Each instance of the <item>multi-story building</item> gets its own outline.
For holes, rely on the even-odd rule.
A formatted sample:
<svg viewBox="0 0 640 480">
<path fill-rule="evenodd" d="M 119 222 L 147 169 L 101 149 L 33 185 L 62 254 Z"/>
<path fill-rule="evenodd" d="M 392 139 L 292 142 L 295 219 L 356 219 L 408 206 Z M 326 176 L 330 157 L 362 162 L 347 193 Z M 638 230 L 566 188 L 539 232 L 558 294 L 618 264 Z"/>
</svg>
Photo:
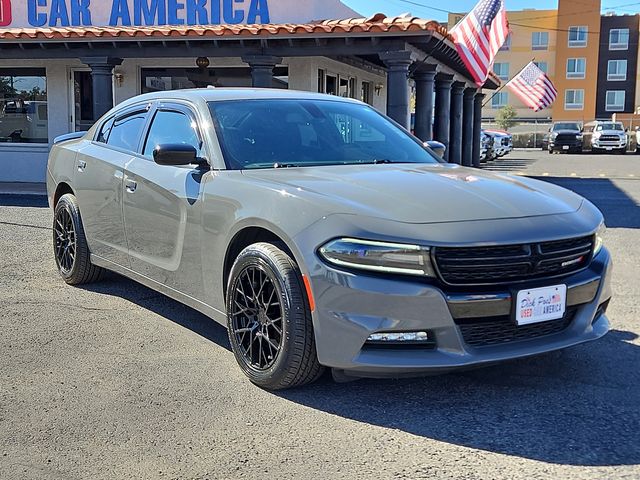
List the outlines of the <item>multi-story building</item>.
<svg viewBox="0 0 640 480">
<path fill-rule="evenodd" d="M 614 112 L 625 113 L 634 113 L 639 102 L 636 98 L 637 92 L 637 69 L 639 30 L 639 15 L 633 15 L 617 16 L 613 15 L 604 15 L 601 20 L 597 86 L 596 93 L 596 118 L 610 117 Z"/>
<path fill-rule="evenodd" d="M 558 96 L 552 107 L 536 112 L 528 108 L 505 87 L 493 95 L 483 108 L 483 119 L 492 120 L 504 105 L 513 105 L 520 121 L 549 120 L 572 120 L 586 122 L 596 119 L 610 118 L 613 113 L 637 113 L 637 108 L 640 104 L 640 92 L 636 85 L 639 80 L 638 59 L 639 15 L 616 15 L 612 13 L 601 15 L 601 0 L 559 0 L 557 10 L 540 10 L 530 9 L 508 12 L 511 34 L 509 39 L 495 59 L 494 70 L 503 83 L 507 82 L 532 60 L 548 75 L 558 90 Z M 449 29 L 462 18 L 463 14 L 449 14 Z"/>
<path fill-rule="evenodd" d="M 561 0 L 558 4 L 557 18 L 556 75 L 553 80 L 558 92 L 558 96 L 552 107 L 554 120 L 577 120 L 586 122 L 595 119 L 595 105 L 598 67 L 600 19 L 600 12 L 601 4 L 600 0 L 582 0 L 578 2 L 567 0 Z"/>
</svg>

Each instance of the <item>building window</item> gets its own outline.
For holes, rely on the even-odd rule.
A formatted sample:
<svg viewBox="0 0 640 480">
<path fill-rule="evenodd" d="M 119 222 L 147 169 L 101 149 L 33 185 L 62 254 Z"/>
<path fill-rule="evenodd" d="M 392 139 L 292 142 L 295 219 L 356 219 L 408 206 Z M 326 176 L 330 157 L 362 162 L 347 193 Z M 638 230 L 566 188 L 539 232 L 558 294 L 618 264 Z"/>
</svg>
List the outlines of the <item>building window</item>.
<svg viewBox="0 0 640 480">
<path fill-rule="evenodd" d="M 609 60 L 607 70 L 607 81 L 625 81 L 627 77 L 627 60 Z"/>
<path fill-rule="evenodd" d="M 502 80 L 509 80 L 509 63 L 503 62 L 495 62 L 494 65 L 493 70 L 494 68 L 494 73 Z"/>
<path fill-rule="evenodd" d="M 361 101 L 370 105 L 374 104 L 373 103 L 373 86 L 372 82 L 363 81 L 362 83 L 361 90 Z"/>
<path fill-rule="evenodd" d="M 620 111 L 624 111 L 625 97 L 625 90 L 618 90 L 616 91 L 606 91 L 606 105 L 605 107 L 606 111 L 610 111 L 615 112 Z"/>
<path fill-rule="evenodd" d="M 201 68 L 142 68 L 141 73 L 141 93 L 146 93 L 170 90 L 176 90 L 192 88 L 205 88 L 209 86 L 222 87 L 250 87 L 252 84 L 250 67 L 222 67 L 199 69 Z M 275 66 L 272 88 L 288 89 L 288 67 Z"/>
<path fill-rule="evenodd" d="M 567 61 L 567 68 L 566 79 L 584 79 L 586 70 L 586 58 L 568 58 Z"/>
<path fill-rule="evenodd" d="M 491 105 L 493 109 L 496 109 L 501 108 L 507 105 L 508 103 L 508 93 L 506 92 L 498 92 L 492 97 L 491 101 Z"/>
<path fill-rule="evenodd" d="M 574 90 L 566 90 L 565 95 L 565 110 L 582 110 L 584 107 L 584 89 L 576 89 Z"/>
<path fill-rule="evenodd" d="M 499 50 L 502 51 L 509 51 L 511 48 L 511 34 L 508 34 L 506 38 L 505 42 L 503 45 Z"/>
<path fill-rule="evenodd" d="M 48 143 L 48 117 L 46 69 L 38 69 L 2 68 L 0 72 L 0 143 Z"/>
<path fill-rule="evenodd" d="M 609 33 L 609 50 L 627 50 L 629 42 L 629 29 L 612 29 Z"/>
<path fill-rule="evenodd" d="M 318 88 L 317 92 L 320 93 L 324 93 L 325 89 L 325 70 L 319 68 L 318 73 Z"/>
<path fill-rule="evenodd" d="M 532 50 L 547 50 L 549 42 L 549 32 L 532 32 Z"/>
<path fill-rule="evenodd" d="M 354 77 L 345 77 L 339 76 L 339 88 L 338 95 L 345 98 L 353 98 L 353 99 L 357 98 L 356 93 L 356 86 L 357 82 Z"/>
<path fill-rule="evenodd" d="M 568 34 L 568 47 L 585 47 L 587 44 L 587 40 L 588 26 L 570 26 Z"/>
<path fill-rule="evenodd" d="M 534 64 L 547 75 L 548 72 L 548 66 L 547 62 L 539 61 L 534 62 Z"/>
</svg>

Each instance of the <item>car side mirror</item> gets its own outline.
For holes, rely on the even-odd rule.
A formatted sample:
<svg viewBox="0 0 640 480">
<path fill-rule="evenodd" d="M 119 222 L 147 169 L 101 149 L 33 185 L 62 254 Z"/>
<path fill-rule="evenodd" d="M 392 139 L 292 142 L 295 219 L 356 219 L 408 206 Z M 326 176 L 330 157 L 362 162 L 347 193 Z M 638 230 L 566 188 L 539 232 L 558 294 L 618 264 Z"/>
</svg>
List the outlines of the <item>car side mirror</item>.
<svg viewBox="0 0 640 480">
<path fill-rule="evenodd" d="M 437 155 L 442 159 L 444 156 L 446 149 L 445 145 L 440 142 L 434 141 L 426 141 L 428 142 L 424 142 L 424 146 L 430 149 Z"/>
<path fill-rule="evenodd" d="M 157 146 L 153 151 L 153 159 L 158 165 L 169 166 L 180 166 L 196 164 L 202 165 L 203 161 L 197 157 L 197 150 L 192 145 L 182 144 L 162 144 Z"/>
</svg>

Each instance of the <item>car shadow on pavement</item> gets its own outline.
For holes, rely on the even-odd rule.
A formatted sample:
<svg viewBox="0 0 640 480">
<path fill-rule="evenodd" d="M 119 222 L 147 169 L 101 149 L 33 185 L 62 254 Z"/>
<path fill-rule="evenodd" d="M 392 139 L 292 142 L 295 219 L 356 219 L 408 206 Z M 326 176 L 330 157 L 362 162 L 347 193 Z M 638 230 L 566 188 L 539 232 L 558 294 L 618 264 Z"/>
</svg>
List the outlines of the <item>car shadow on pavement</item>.
<svg viewBox="0 0 640 480">
<path fill-rule="evenodd" d="M 275 393 L 279 397 L 331 414 L 456 445 L 556 464 L 583 466 L 635 465 L 640 463 L 640 346 L 629 343 L 638 336 L 629 332 L 614 331 L 599 341 L 566 350 L 471 371 L 416 379 L 388 380 L 367 379 L 347 384 L 336 384 L 327 376 L 317 383 L 303 388 Z"/>
<path fill-rule="evenodd" d="M 19 207 L 44 208 L 48 208 L 48 201 L 46 196 L 34 195 L 24 195 L 4 194 L 0 194 L 0 206 Z"/>
<path fill-rule="evenodd" d="M 78 286 L 85 290 L 105 295 L 114 296 L 124 299 L 161 316 L 209 340 L 226 349 L 231 351 L 226 329 L 210 318 L 193 309 L 162 294 L 146 287 L 134 281 L 121 276 L 115 273 L 108 272 L 105 281 L 97 283 Z"/>
<path fill-rule="evenodd" d="M 501 158 L 492 160 L 482 164 L 481 167 L 484 170 L 502 172 L 525 171 L 531 165 L 533 164 L 538 160 L 532 159 L 503 157 Z"/>
<path fill-rule="evenodd" d="M 348 383 L 335 383 L 328 373 L 315 383 L 301 388 L 271 393 L 276 396 L 326 413 L 447 443 L 508 455 L 558 464 L 586 466 L 640 465 L 640 346 L 633 343 L 639 337 L 634 333 L 614 330 L 600 340 L 568 349 L 480 369 L 430 377 L 395 380 L 387 379 L 363 379 Z M 183 327 L 230 351 L 226 329 L 204 315 L 144 286 L 115 274 L 110 274 L 106 281 L 80 287 L 90 291 L 126 299 Z"/>
<path fill-rule="evenodd" d="M 573 191 L 588 199 L 602 211 L 607 226 L 613 228 L 640 228 L 640 201 L 631 197 L 612 180 L 604 178 L 546 177 L 537 177 L 537 179 L 549 182 Z M 635 184 L 638 180 L 626 180 Z"/>
</svg>

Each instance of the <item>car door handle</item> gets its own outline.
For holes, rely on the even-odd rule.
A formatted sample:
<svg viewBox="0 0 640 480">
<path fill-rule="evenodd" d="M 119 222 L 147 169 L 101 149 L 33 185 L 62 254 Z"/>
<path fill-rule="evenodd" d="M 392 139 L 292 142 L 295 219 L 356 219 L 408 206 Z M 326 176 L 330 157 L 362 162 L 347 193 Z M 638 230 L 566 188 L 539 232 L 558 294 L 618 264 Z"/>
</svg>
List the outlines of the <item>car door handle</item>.
<svg viewBox="0 0 640 480">
<path fill-rule="evenodd" d="M 78 171 L 80 172 L 84 172 L 87 166 L 87 162 L 82 160 L 79 160 L 78 163 Z"/>
<path fill-rule="evenodd" d="M 137 187 L 137 182 L 136 182 L 132 180 L 129 179 L 125 180 L 125 186 L 128 193 L 133 193 L 136 191 Z"/>
</svg>

